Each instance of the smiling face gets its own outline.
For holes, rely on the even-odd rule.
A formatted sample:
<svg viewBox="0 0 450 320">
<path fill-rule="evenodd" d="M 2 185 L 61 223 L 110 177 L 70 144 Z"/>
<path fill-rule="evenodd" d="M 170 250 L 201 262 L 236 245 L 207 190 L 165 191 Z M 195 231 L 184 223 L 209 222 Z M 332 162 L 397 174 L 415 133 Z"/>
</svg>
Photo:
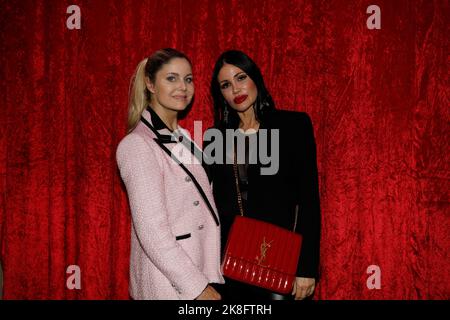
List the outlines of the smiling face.
<svg viewBox="0 0 450 320">
<path fill-rule="evenodd" d="M 245 112 L 254 105 L 258 93 L 257 88 L 253 80 L 241 69 L 231 64 L 224 64 L 218 74 L 218 80 L 221 92 L 228 105 L 238 112 Z"/>
<path fill-rule="evenodd" d="M 151 104 L 154 109 L 163 109 L 167 112 L 173 111 L 178 112 L 183 110 L 188 106 L 192 99 L 194 92 L 194 85 L 191 65 L 185 58 L 173 58 L 168 63 L 164 64 L 160 70 L 156 73 L 154 82 L 146 78 L 146 85 L 151 94 Z"/>
</svg>

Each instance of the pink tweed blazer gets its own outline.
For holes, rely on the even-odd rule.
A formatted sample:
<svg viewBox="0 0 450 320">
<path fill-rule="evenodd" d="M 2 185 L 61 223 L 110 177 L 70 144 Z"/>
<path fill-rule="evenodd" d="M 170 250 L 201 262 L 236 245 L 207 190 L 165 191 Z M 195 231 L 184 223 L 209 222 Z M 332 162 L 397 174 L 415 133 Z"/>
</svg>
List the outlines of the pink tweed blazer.
<svg viewBox="0 0 450 320">
<path fill-rule="evenodd" d="M 120 173 L 126 187 L 132 216 L 129 295 L 134 299 L 195 299 L 209 283 L 224 283 L 220 268 L 220 227 L 218 223 L 218 216 L 207 174 L 197 158 L 185 156 L 193 153 L 179 141 L 161 144 L 174 153 L 190 174 L 183 170 L 179 163 L 166 153 L 158 142 L 163 141 L 161 134 L 166 138 L 172 133 L 166 128 L 157 130 L 153 125 L 151 113 L 146 109 L 142 115 L 152 127 L 153 131 L 141 121 L 133 131 L 123 138 L 118 147 L 116 155 Z M 186 136 L 186 131 L 180 127 L 181 132 Z"/>
</svg>

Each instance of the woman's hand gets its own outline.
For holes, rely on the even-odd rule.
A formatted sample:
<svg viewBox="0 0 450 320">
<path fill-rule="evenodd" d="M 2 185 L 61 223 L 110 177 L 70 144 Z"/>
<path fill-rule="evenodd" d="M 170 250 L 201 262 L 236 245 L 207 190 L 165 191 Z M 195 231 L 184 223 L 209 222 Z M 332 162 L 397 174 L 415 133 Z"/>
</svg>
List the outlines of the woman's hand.
<svg viewBox="0 0 450 320">
<path fill-rule="evenodd" d="M 212 286 L 208 285 L 203 291 L 196 299 L 197 300 L 221 300 L 221 296 L 220 295 Z"/>
<path fill-rule="evenodd" d="M 315 287 L 315 279 L 313 278 L 309 278 L 297 277 L 293 287 L 292 295 L 295 295 L 295 300 L 301 300 L 313 294 Z"/>
</svg>

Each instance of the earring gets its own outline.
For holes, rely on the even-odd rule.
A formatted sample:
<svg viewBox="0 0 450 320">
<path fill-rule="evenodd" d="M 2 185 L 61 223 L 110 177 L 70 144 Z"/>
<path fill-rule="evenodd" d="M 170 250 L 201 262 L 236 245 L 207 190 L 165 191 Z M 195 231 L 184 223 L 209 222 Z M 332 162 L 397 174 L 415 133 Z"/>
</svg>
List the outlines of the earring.
<svg viewBox="0 0 450 320">
<path fill-rule="evenodd" d="M 224 100 L 224 106 L 223 117 L 223 121 L 226 123 L 228 123 L 228 119 L 229 113 L 227 104 Z"/>
</svg>

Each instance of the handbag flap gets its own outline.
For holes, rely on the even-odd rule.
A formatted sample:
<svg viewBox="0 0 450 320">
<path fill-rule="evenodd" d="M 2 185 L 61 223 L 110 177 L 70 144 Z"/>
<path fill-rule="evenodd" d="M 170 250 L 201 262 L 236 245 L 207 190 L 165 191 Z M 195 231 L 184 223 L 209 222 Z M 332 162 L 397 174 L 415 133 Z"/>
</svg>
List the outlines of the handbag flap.
<svg viewBox="0 0 450 320">
<path fill-rule="evenodd" d="M 243 216 L 236 216 L 230 231 L 227 243 L 225 257 L 222 268 L 225 275 L 231 278 L 263 287 L 275 291 L 286 293 L 292 289 L 292 283 L 295 278 L 302 240 L 302 236 L 296 233 L 272 224 L 266 222 Z"/>
</svg>

